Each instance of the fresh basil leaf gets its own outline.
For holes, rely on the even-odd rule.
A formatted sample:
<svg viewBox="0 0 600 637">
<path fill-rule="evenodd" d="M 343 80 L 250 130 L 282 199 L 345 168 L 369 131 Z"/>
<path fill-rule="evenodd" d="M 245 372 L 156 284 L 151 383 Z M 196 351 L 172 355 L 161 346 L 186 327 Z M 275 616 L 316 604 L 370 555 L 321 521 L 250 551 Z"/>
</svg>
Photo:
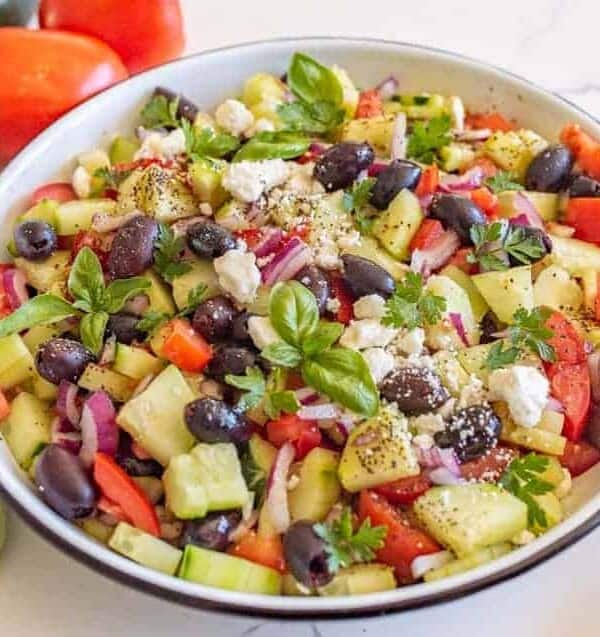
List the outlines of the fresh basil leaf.
<svg viewBox="0 0 600 637">
<path fill-rule="evenodd" d="M 283 342 L 282 342 L 269 345 L 261 351 L 261 355 L 274 364 L 282 367 L 295 368 L 302 362 L 302 354 L 293 346 Z"/>
<path fill-rule="evenodd" d="M 152 285 L 149 280 L 143 277 L 133 277 L 128 279 L 119 279 L 112 282 L 108 287 L 106 291 L 106 300 L 103 309 L 111 314 L 120 311 L 127 300 L 141 293 Z"/>
<path fill-rule="evenodd" d="M 73 305 L 78 309 L 88 312 L 92 312 L 98 310 L 103 309 L 106 294 L 103 271 L 97 256 L 90 248 L 86 246 L 79 251 L 72 265 L 68 280 L 68 288 L 75 301 Z"/>
<path fill-rule="evenodd" d="M 168 314 L 163 312 L 158 312 L 150 309 L 138 322 L 136 325 L 136 329 L 147 333 L 149 337 L 162 325 L 172 317 Z"/>
<path fill-rule="evenodd" d="M 341 323 L 334 322 L 320 321 L 316 330 L 310 337 L 303 341 L 302 346 L 303 353 L 307 356 L 311 356 L 324 351 L 333 345 L 340 337 L 344 328 Z"/>
<path fill-rule="evenodd" d="M 341 105 L 343 98 L 343 90 L 341 84 L 331 69 L 324 66 L 308 55 L 301 53 L 295 53 L 290 63 L 287 76 L 287 83 L 291 91 L 302 100 L 309 103 L 325 100 L 329 101 L 337 105 Z"/>
<path fill-rule="evenodd" d="M 281 412 L 293 414 L 298 412 L 301 407 L 301 405 L 293 391 L 289 390 L 283 390 L 270 393 L 266 393 L 264 401 L 264 411 L 270 419 L 276 419 L 280 417 Z"/>
<path fill-rule="evenodd" d="M 8 316 L 0 321 L 0 337 L 2 337 L 17 333 L 35 326 L 56 323 L 77 314 L 75 308 L 61 297 L 48 293 L 34 297 L 22 305 Z"/>
<path fill-rule="evenodd" d="M 378 392 L 368 367 L 363 357 L 356 351 L 340 347 L 336 347 L 319 354 L 313 358 L 304 361 L 302 367 L 302 376 L 306 383 L 352 411 L 367 416 L 372 416 L 377 413 L 379 406 Z"/>
<path fill-rule="evenodd" d="M 83 345 L 97 356 L 103 345 L 106 326 L 109 316 L 107 312 L 100 311 L 84 315 L 80 322 L 80 332 Z"/>
<path fill-rule="evenodd" d="M 279 158 L 286 159 L 291 159 L 304 154 L 308 149 L 310 145 L 310 140 L 302 135 L 289 131 L 278 131 L 274 132 L 266 131 L 254 135 L 235 155 L 233 161 L 236 162 L 246 160 L 254 161 Z"/>
<path fill-rule="evenodd" d="M 239 139 L 236 137 L 227 133 L 218 133 L 208 127 L 200 129 L 183 118 L 181 125 L 186 142 L 186 152 L 191 159 L 195 161 L 205 157 L 220 158 L 237 150 L 240 144 Z"/>
<path fill-rule="evenodd" d="M 332 102 L 326 101 L 320 101 L 311 104 L 300 100 L 279 105 L 277 111 L 279 116 L 286 127 L 291 131 L 303 132 L 310 134 L 324 134 L 339 126 L 344 121 L 345 111 Z"/>
<path fill-rule="evenodd" d="M 269 313 L 271 321 L 275 329 L 284 341 L 298 348 L 304 340 L 313 334 L 319 323 L 319 312 L 315 297 L 310 290 L 297 281 L 290 281 L 276 284 L 271 291 L 269 307 Z"/>
</svg>

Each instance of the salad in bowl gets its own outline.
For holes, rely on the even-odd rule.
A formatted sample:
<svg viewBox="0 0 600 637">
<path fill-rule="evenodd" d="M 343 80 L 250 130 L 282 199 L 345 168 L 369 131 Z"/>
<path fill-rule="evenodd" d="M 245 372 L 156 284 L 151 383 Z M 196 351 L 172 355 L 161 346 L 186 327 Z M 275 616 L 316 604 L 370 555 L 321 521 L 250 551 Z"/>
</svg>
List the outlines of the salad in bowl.
<svg viewBox="0 0 600 637">
<path fill-rule="evenodd" d="M 359 90 L 345 70 L 296 52 L 284 77 L 261 73 L 249 77 L 236 97 L 205 113 L 183 95 L 158 86 L 140 111 L 138 128 L 80 156 L 70 182 L 40 185 L 16 221 L 8 250 L 14 261 L 1 265 L 0 376 L 0 434 L 49 507 L 113 550 L 148 568 L 207 586 L 268 595 L 348 595 L 378 592 L 457 575 L 518 549 L 561 522 L 572 480 L 600 461 L 600 351 L 600 297 L 600 144 L 573 124 L 564 127 L 556 144 L 496 112 L 469 112 L 458 95 L 405 94 L 394 76 Z"/>
</svg>

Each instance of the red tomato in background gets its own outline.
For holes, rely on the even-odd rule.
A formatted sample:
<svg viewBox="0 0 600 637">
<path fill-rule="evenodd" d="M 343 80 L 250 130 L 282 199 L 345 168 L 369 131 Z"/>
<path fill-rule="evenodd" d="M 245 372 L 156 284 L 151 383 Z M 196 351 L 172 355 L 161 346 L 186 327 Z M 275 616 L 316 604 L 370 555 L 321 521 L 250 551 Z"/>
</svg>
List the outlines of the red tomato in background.
<svg viewBox="0 0 600 637">
<path fill-rule="evenodd" d="M 563 454 L 559 459 L 562 466 L 568 469 L 573 477 L 579 476 L 600 461 L 600 451 L 589 443 L 584 441 L 575 442 L 567 441 Z"/>
<path fill-rule="evenodd" d="M 48 31 L 36 31 L 20 28 L 0 28 L 0 164 L 8 161 L 34 137 L 61 115 L 82 101 L 128 76 L 126 69 L 115 52 L 102 42 L 83 35 Z"/>
<path fill-rule="evenodd" d="M 67 202 L 78 198 L 70 183 L 56 182 L 46 184 L 36 189 L 31 196 L 31 205 L 34 205 L 45 199 L 53 200 L 59 202 Z"/>
<path fill-rule="evenodd" d="M 82 33 L 98 38 L 113 48 L 120 56 L 131 73 L 136 73 L 171 60 L 179 56 L 183 50 L 185 43 L 181 10 L 179 0 L 85 0 L 41 0 L 39 19 L 42 28 L 60 29 Z"/>
</svg>

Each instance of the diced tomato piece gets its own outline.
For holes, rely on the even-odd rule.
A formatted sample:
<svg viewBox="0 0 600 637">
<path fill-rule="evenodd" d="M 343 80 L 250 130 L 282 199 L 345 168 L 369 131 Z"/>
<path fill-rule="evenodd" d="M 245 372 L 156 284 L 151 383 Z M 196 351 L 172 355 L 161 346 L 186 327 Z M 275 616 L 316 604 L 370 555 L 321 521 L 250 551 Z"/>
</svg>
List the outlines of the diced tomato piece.
<svg viewBox="0 0 600 637">
<path fill-rule="evenodd" d="M 213 357 L 213 350 L 203 337 L 195 331 L 187 320 L 181 319 L 173 319 L 164 328 L 166 336 L 162 348 L 162 355 L 168 360 L 184 371 L 196 373 L 202 371 Z"/>
<path fill-rule="evenodd" d="M 489 219 L 496 219 L 498 215 L 499 204 L 497 196 L 486 187 L 481 187 L 470 192 L 470 198 L 486 215 Z"/>
<path fill-rule="evenodd" d="M 105 268 L 107 264 L 110 251 L 106 249 L 105 238 L 100 233 L 90 230 L 85 231 L 80 231 L 73 239 L 71 250 L 71 257 L 74 260 L 79 251 L 84 247 L 88 247 L 95 253 L 99 260 L 102 267 Z"/>
<path fill-rule="evenodd" d="M 487 113 L 468 113 L 465 120 L 467 126 L 474 129 L 489 129 L 493 131 L 500 131 L 507 132 L 515 129 L 515 125 L 498 112 L 491 112 Z"/>
<path fill-rule="evenodd" d="M 10 412 L 10 404 L 4 393 L 0 390 L 0 421 L 4 420 L 8 416 Z"/>
<path fill-rule="evenodd" d="M 482 169 L 484 177 L 485 178 L 493 177 L 499 170 L 495 163 L 489 158 L 485 156 L 481 156 L 476 158 L 473 162 L 466 166 L 461 172 L 465 172 L 475 167 L 479 167 Z"/>
<path fill-rule="evenodd" d="M 144 169 L 151 165 L 155 164 L 165 168 L 173 167 L 175 161 L 171 160 L 164 160 L 157 158 L 142 158 L 133 161 L 115 164 L 113 168 L 117 171 L 122 172 L 127 172 L 135 170 L 139 168 Z"/>
<path fill-rule="evenodd" d="M 555 310 L 544 325 L 549 329 L 553 331 L 553 336 L 546 342 L 554 348 L 558 361 L 572 364 L 584 362 L 587 356 L 583 339 L 580 337 L 572 323 L 563 315 L 559 312 Z"/>
<path fill-rule="evenodd" d="M 311 230 L 310 224 L 303 223 L 298 225 L 293 228 L 286 234 L 286 238 L 291 239 L 289 238 L 297 237 L 303 240 L 305 240 L 309 237 Z"/>
<path fill-rule="evenodd" d="M 245 242 L 248 248 L 252 249 L 258 245 L 262 238 L 262 233 L 261 229 L 257 228 L 249 228 L 244 230 L 235 231 L 234 235 Z"/>
<path fill-rule="evenodd" d="M 293 414 L 283 414 L 276 420 L 269 421 L 266 426 L 268 440 L 277 447 L 280 447 L 288 441 L 293 443 L 296 451 L 295 457 L 299 460 L 305 457 L 309 451 L 319 446 L 322 440 L 322 435 L 317 425 L 316 421 L 301 419 Z"/>
<path fill-rule="evenodd" d="M 600 143 L 582 130 L 578 124 L 567 124 L 562 130 L 560 136 L 560 141 L 566 145 L 571 150 L 582 170 L 590 176 L 596 179 L 600 179 Z"/>
<path fill-rule="evenodd" d="M 227 552 L 230 554 L 251 561 L 284 573 L 286 569 L 286 565 L 283 552 L 283 545 L 279 535 L 274 535 L 264 536 L 254 531 L 250 530 Z"/>
<path fill-rule="evenodd" d="M 490 482 L 496 483 L 508 466 L 517 455 L 515 450 L 505 447 L 495 447 L 479 458 L 464 463 L 460 465 L 461 475 L 464 479 L 470 480 Z"/>
<path fill-rule="evenodd" d="M 156 537 L 160 537 L 160 525 L 154 508 L 143 491 L 121 467 L 109 456 L 103 453 L 96 453 L 93 472 L 95 481 L 103 495 L 110 501 L 118 505 L 134 526 Z"/>
<path fill-rule="evenodd" d="M 579 239 L 594 243 L 600 243 L 600 198 L 582 197 L 580 198 L 573 198 L 568 201 L 566 215 L 566 223 L 575 228 L 574 236 Z"/>
<path fill-rule="evenodd" d="M 453 265 L 461 270 L 467 274 L 474 274 L 477 270 L 476 264 L 470 263 L 467 259 L 468 255 L 473 251 L 469 248 L 461 248 L 452 256 L 447 265 Z"/>
<path fill-rule="evenodd" d="M 410 566 L 413 560 L 420 555 L 434 553 L 441 550 L 440 546 L 424 531 L 413 526 L 406 515 L 392 507 L 387 500 L 378 494 L 371 491 L 364 490 L 360 493 L 358 514 L 361 521 L 368 518 L 374 526 L 384 525 L 387 531 L 384 547 L 376 552 L 377 561 L 393 566 L 400 583 L 409 583 L 413 579 L 411 573 Z"/>
<path fill-rule="evenodd" d="M 339 302 L 339 308 L 336 313 L 336 320 L 341 323 L 348 324 L 353 318 L 353 299 L 344 282 L 340 275 L 334 274 L 330 277 L 330 281 L 334 298 Z"/>
<path fill-rule="evenodd" d="M 580 475 L 596 464 L 600 461 L 600 452 L 596 447 L 585 441 L 581 440 L 577 442 L 567 441 L 563 454 L 559 459 L 562 466 L 568 469 L 572 476 L 576 477 Z"/>
<path fill-rule="evenodd" d="M 439 169 L 435 164 L 424 169 L 415 190 L 415 194 L 419 197 L 423 197 L 429 195 L 433 195 L 437 190 L 439 183 Z"/>
<path fill-rule="evenodd" d="M 411 252 L 415 250 L 425 250 L 433 245 L 445 232 L 444 227 L 438 219 L 425 218 L 419 227 L 410 244 L 409 248 Z"/>
<path fill-rule="evenodd" d="M 14 264 L 0 264 L 0 319 L 8 315 L 12 312 L 12 307 L 10 299 L 6 293 L 3 283 L 3 279 L 2 274 L 7 270 L 14 268 Z"/>
<path fill-rule="evenodd" d="M 78 198 L 70 183 L 55 182 L 43 185 L 34 191 L 31 196 L 31 205 L 35 205 L 44 199 L 48 199 L 60 202 L 70 201 Z"/>
<path fill-rule="evenodd" d="M 579 441 L 584 430 L 591 399 L 591 388 L 590 377 L 587 362 L 572 364 L 565 362 L 559 362 L 545 366 L 550 382 L 552 395 L 564 405 L 565 422 L 562 433 L 568 440 L 575 442 Z"/>
<path fill-rule="evenodd" d="M 381 97 L 376 89 L 372 89 L 370 90 L 362 91 L 360 94 L 355 116 L 357 118 L 370 118 L 378 116 L 383 113 L 383 103 Z"/>
<path fill-rule="evenodd" d="M 119 521 L 128 522 L 128 523 L 132 521 L 126 516 L 121 507 L 104 496 L 101 496 L 98 501 L 97 506 L 98 510 L 113 517 L 114 518 Z"/>
<path fill-rule="evenodd" d="M 426 492 L 433 485 L 425 474 L 421 474 L 417 476 L 404 478 L 374 488 L 373 490 L 391 503 L 397 505 L 407 505 L 412 504 L 415 500 Z"/>
<path fill-rule="evenodd" d="M 600 274 L 598 272 L 596 282 L 596 296 L 594 304 L 594 313 L 596 321 L 600 321 Z"/>
</svg>

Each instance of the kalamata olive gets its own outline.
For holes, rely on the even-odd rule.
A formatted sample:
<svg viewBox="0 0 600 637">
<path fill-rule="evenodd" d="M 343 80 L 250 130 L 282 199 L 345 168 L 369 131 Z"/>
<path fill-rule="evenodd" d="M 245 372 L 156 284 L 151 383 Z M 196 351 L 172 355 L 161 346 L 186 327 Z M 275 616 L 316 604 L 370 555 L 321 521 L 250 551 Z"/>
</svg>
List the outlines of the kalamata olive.
<svg viewBox="0 0 600 637">
<path fill-rule="evenodd" d="M 37 352 L 35 362 L 38 373 L 45 379 L 54 384 L 59 384 L 62 379 L 72 382 L 77 382 L 89 363 L 95 360 L 94 355 L 79 342 L 64 338 L 53 338 L 40 346 Z"/>
<path fill-rule="evenodd" d="M 537 245 L 541 246 L 544 250 L 544 251 L 539 258 L 534 260 L 540 259 L 552 252 L 552 241 L 548 234 L 543 229 L 530 226 L 520 226 L 521 230 L 527 238 L 532 238 L 536 240 Z M 523 265 L 523 262 L 515 258 L 511 255 L 509 255 L 509 262 L 511 266 L 518 266 Z"/>
<path fill-rule="evenodd" d="M 470 230 L 471 226 L 475 224 L 486 224 L 486 218 L 480 208 L 469 199 L 461 196 L 449 194 L 439 194 L 434 196 L 429 209 L 430 213 L 432 217 L 441 221 L 445 228 L 454 230 L 465 245 L 471 245 Z"/>
<path fill-rule="evenodd" d="M 225 551 L 230 543 L 228 537 L 231 532 L 240 524 L 242 517 L 240 510 L 232 510 L 230 511 L 214 512 L 210 513 L 203 518 L 186 522 L 180 542 L 182 548 L 187 545 L 190 544 L 214 551 Z"/>
<path fill-rule="evenodd" d="M 96 500 L 96 491 L 79 458 L 59 445 L 50 444 L 41 453 L 35 465 L 35 481 L 44 500 L 53 510 L 66 519 L 74 519 L 88 516 L 92 513 Z"/>
<path fill-rule="evenodd" d="M 462 462 L 475 459 L 481 456 L 496 445 L 502 426 L 500 420 L 491 407 L 484 405 L 475 405 L 458 410 L 449 420 L 445 429 L 434 434 L 434 440 L 439 447 L 446 448 L 453 448 L 458 458 Z"/>
<path fill-rule="evenodd" d="M 233 318 L 232 329 L 232 335 L 233 339 L 239 342 L 249 342 L 251 339 L 248 330 L 248 319 L 254 315 L 247 311 L 243 311 Z"/>
<path fill-rule="evenodd" d="M 382 267 L 368 259 L 354 255 L 346 254 L 341 257 L 344 266 L 343 279 L 352 294 L 356 299 L 366 295 L 377 294 L 385 298 L 391 296 L 394 290 L 395 284 L 393 277 Z"/>
<path fill-rule="evenodd" d="M 247 347 L 231 345 L 223 345 L 216 348 L 213 357 L 206 370 L 207 374 L 212 376 L 221 377 L 227 374 L 240 375 L 245 373 L 246 368 L 254 366 L 256 359 L 256 353 Z"/>
<path fill-rule="evenodd" d="M 141 318 L 132 314 L 122 313 L 110 315 L 106 328 L 106 334 L 115 336 L 118 342 L 128 345 L 136 340 L 141 342 L 145 339 L 146 333 L 137 329 L 137 324 Z"/>
<path fill-rule="evenodd" d="M 198 306 L 193 316 L 192 323 L 194 329 L 210 342 L 226 339 L 231 333 L 233 328 L 233 320 L 236 314 L 236 311 L 232 303 L 227 297 L 221 295 L 206 300 Z"/>
<path fill-rule="evenodd" d="M 600 404 L 592 403 L 588 414 L 586 427 L 585 428 L 585 438 L 595 447 L 600 450 Z"/>
<path fill-rule="evenodd" d="M 186 405 L 184 412 L 184 419 L 189 430 L 199 441 L 211 443 L 218 442 L 231 442 L 239 444 L 248 440 L 251 434 L 251 426 L 243 415 L 222 400 L 211 398 L 200 398 Z"/>
<path fill-rule="evenodd" d="M 156 87 L 153 93 L 154 96 L 163 95 L 169 102 L 178 99 L 178 107 L 176 112 L 177 118 L 185 118 L 193 124 L 198 113 L 198 107 L 189 99 L 182 95 L 163 87 Z"/>
<path fill-rule="evenodd" d="M 569 149 L 565 145 L 556 144 L 548 147 L 537 154 L 529 165 L 526 172 L 525 179 L 525 185 L 528 190 L 547 192 L 557 192 L 563 188 L 568 182 L 574 159 Z"/>
<path fill-rule="evenodd" d="M 140 274 L 153 263 L 154 244 L 158 236 L 158 224 L 152 217 L 140 215 L 133 218 L 118 229 L 112 243 L 108 261 L 108 274 L 114 279 L 133 277 Z"/>
<path fill-rule="evenodd" d="M 443 385 L 439 376 L 429 368 L 423 367 L 411 367 L 407 366 L 395 369 L 386 376 L 380 386 L 381 395 L 388 401 L 396 403 L 400 411 L 409 414 L 419 414 L 429 412 L 439 407 L 450 398 L 449 394 Z"/>
<path fill-rule="evenodd" d="M 420 166 L 408 160 L 397 159 L 393 161 L 377 175 L 377 179 L 371 192 L 370 201 L 373 206 L 380 210 L 386 209 L 397 194 L 404 189 L 414 190 L 418 184 L 422 171 Z"/>
<path fill-rule="evenodd" d="M 293 576 L 302 584 L 312 589 L 326 585 L 333 579 L 334 574 L 330 571 L 328 563 L 328 555 L 324 540 L 317 535 L 312 522 L 304 520 L 293 522 L 283 537 L 283 549 L 285 561 Z"/>
<path fill-rule="evenodd" d="M 51 255 L 57 247 L 57 236 L 55 231 L 51 225 L 42 221 L 26 221 L 16 226 L 14 233 L 14 237 L 15 245 L 19 255 L 30 261 L 35 261 L 44 259 Z"/>
<path fill-rule="evenodd" d="M 314 172 L 315 179 L 321 183 L 326 191 L 330 192 L 351 186 L 361 171 L 367 169 L 373 161 L 375 156 L 374 151 L 368 143 L 343 142 L 334 145 L 327 150 L 318 159 L 315 165 Z"/>
<path fill-rule="evenodd" d="M 209 222 L 199 222 L 188 227 L 186 231 L 187 244 L 192 251 L 199 256 L 205 258 L 214 258 L 219 257 L 229 250 L 236 248 L 236 240 L 232 233 L 227 229 L 215 223 Z"/>
<path fill-rule="evenodd" d="M 500 331 L 500 329 L 492 312 L 487 312 L 481 320 L 480 327 L 481 332 L 480 341 L 481 344 L 490 343 L 498 339 L 493 335 Z"/>
<path fill-rule="evenodd" d="M 590 177 L 583 175 L 574 175 L 569 185 L 568 192 L 569 196 L 573 198 L 582 197 L 600 197 L 600 182 Z"/>
<path fill-rule="evenodd" d="M 316 299 L 319 311 L 321 315 L 325 314 L 327 301 L 330 295 L 330 291 L 329 278 L 325 272 L 315 265 L 310 265 L 304 267 L 298 272 L 294 278 L 305 286 L 312 292 Z"/>
</svg>

